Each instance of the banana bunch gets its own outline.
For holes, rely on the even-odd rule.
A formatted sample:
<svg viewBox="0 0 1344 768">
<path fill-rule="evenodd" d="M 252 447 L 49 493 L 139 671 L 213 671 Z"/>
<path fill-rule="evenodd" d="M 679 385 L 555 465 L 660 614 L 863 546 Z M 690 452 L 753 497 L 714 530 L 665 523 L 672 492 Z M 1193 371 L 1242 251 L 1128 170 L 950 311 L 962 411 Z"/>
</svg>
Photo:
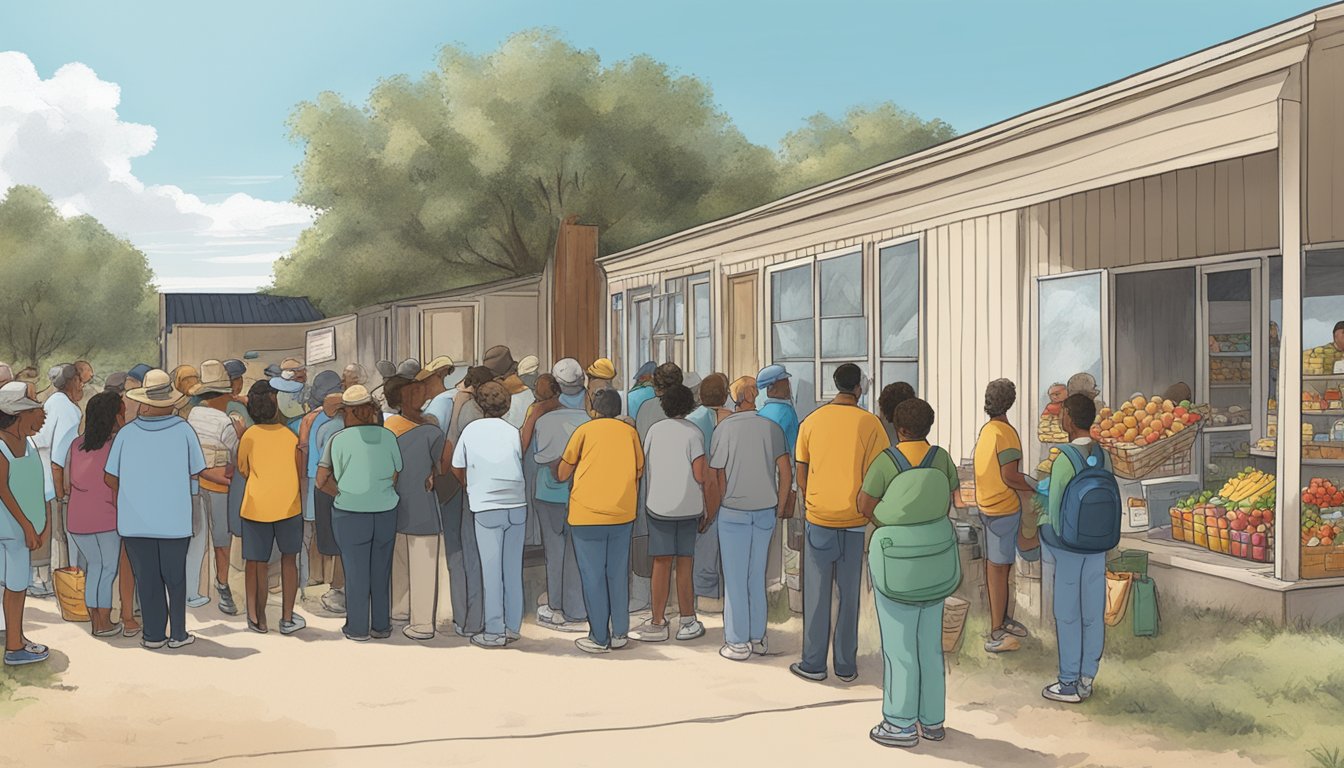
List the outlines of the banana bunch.
<svg viewBox="0 0 1344 768">
<path fill-rule="evenodd" d="M 1248 468 L 1227 482 L 1217 495 L 1232 502 L 1239 502 L 1251 499 L 1257 499 L 1275 490 L 1276 481 L 1274 475 Z"/>
</svg>

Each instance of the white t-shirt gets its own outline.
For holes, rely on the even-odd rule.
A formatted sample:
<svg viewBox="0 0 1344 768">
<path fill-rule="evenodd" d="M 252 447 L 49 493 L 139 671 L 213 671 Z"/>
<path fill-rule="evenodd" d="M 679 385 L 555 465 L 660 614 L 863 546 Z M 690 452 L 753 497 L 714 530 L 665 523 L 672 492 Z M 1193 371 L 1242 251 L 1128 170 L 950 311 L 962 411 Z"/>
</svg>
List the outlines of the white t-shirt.
<svg viewBox="0 0 1344 768">
<path fill-rule="evenodd" d="M 528 409 L 535 401 L 535 394 L 530 390 L 524 390 L 511 396 L 510 409 L 502 419 L 520 430 L 525 422 Z"/>
<path fill-rule="evenodd" d="M 455 468 L 466 469 L 468 499 L 470 510 L 475 513 L 526 506 L 525 482 L 522 463 L 520 431 L 501 418 L 482 418 L 467 424 L 455 445 L 452 462 Z"/>
<path fill-rule="evenodd" d="M 218 467 L 236 461 L 237 451 L 240 441 L 231 418 L 227 413 L 202 404 L 192 409 L 188 416 L 188 423 L 196 433 L 205 453 L 207 467 Z M 223 453 L 228 452 L 227 461 Z"/>
<path fill-rule="evenodd" d="M 644 441 L 647 490 L 646 510 L 653 516 L 666 519 L 685 519 L 698 517 L 705 512 L 703 494 L 700 484 L 694 479 L 693 462 L 704 455 L 704 434 L 697 425 L 684 419 L 665 419 L 651 426 Z"/>
</svg>

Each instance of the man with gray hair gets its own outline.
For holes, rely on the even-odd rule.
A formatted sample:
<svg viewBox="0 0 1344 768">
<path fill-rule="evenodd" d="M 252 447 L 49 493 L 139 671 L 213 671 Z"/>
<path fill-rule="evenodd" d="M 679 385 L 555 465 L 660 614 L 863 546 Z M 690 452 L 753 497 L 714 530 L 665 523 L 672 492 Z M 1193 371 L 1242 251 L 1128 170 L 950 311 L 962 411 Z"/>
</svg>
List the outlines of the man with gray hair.
<svg viewBox="0 0 1344 768">
<path fill-rule="evenodd" d="M 29 594 L 35 597 L 44 597 L 52 594 L 50 575 L 52 568 L 70 564 L 66 543 L 63 508 L 66 501 L 64 489 L 56 489 L 51 465 L 54 457 L 66 457 L 74 440 L 78 435 L 82 414 L 77 403 L 83 394 L 84 384 L 75 365 L 66 363 L 55 366 L 49 370 L 50 391 L 43 407 L 47 416 L 42 428 L 33 439 L 43 463 L 45 495 L 50 508 L 49 512 L 52 523 L 50 540 L 34 554 L 34 578 Z"/>
</svg>

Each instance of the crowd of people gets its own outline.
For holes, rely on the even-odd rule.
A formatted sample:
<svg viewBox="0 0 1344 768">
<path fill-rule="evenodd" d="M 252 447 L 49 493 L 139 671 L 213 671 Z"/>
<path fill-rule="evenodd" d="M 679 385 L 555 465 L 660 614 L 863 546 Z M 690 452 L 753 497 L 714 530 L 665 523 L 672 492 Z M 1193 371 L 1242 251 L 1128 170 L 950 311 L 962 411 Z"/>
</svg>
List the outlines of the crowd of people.
<svg viewBox="0 0 1344 768">
<path fill-rule="evenodd" d="M 236 538 L 241 544 L 246 628 L 289 635 L 307 627 L 295 604 L 302 588 L 326 581 L 321 608 L 344 617 L 343 636 L 357 643 L 389 637 L 397 620 L 405 636 L 421 642 L 436 637 L 439 557 L 446 559 L 453 631 L 481 648 L 501 648 L 520 640 L 524 617 L 523 556 L 530 518 L 544 553 L 546 590 L 534 617 L 542 628 L 579 634 L 575 645 L 589 654 L 606 654 L 631 642 L 691 641 L 707 634 L 696 609 L 723 610 L 722 657 L 742 662 L 767 653 L 767 576 L 782 525 L 801 509 L 803 640 L 792 673 L 808 681 L 857 679 L 861 579 L 866 564 L 874 590 L 885 665 L 883 719 L 869 735 L 887 747 L 944 739 L 943 604 L 963 579 L 949 507 L 960 483 L 952 456 L 928 441 L 936 414 L 908 383 L 889 384 L 880 394 L 877 417 L 861 405 L 868 383 L 857 365 L 839 365 L 833 375 L 834 398 L 799 421 L 788 371 L 778 364 L 732 381 L 720 372 L 701 379 L 671 363 L 641 365 L 627 394 L 618 390 L 612 361 L 563 359 L 542 373 L 534 356 L 516 362 L 508 347 L 494 347 L 452 387 L 453 359 L 378 364 L 382 382 L 371 390 L 359 364 L 309 377 L 303 361 L 287 358 L 247 385 L 243 360 L 208 360 L 168 372 L 142 364 L 92 387 L 93 367 L 83 362 L 52 367 L 47 391 L 0 364 L 0 552 L 4 580 L 5 664 L 44 662 L 50 650 L 23 634 L 24 598 L 49 596 L 53 567 L 76 563 L 85 575 L 85 600 L 94 636 L 138 636 L 146 649 L 191 645 L 186 612 L 213 599 L 198 577 L 206 566 L 220 613 L 240 613 L 228 576 Z M 1061 672 L 1044 696 L 1073 703 L 1090 696 L 1101 652 L 1096 553 L 1077 552 L 1059 534 L 1078 513 L 1069 480 L 1105 468 L 1104 454 L 1087 437 L 1096 413 L 1093 400 L 1077 394 L 1064 401 L 1062 422 L 1082 462 L 1056 462 L 1052 492 L 1020 471 L 1021 443 L 1005 416 L 1017 398 L 1013 383 L 999 379 L 985 390 L 986 423 L 975 450 L 978 502 L 986 535 L 991 654 L 1015 651 L 1028 629 L 1009 614 L 1008 586 L 1014 561 L 1042 550 L 1054 569 Z M 267 607 L 278 565 L 281 611 L 275 626 Z M 649 617 L 631 628 L 631 615 L 647 605 Z M 120 623 L 111 613 L 119 590 Z"/>
</svg>

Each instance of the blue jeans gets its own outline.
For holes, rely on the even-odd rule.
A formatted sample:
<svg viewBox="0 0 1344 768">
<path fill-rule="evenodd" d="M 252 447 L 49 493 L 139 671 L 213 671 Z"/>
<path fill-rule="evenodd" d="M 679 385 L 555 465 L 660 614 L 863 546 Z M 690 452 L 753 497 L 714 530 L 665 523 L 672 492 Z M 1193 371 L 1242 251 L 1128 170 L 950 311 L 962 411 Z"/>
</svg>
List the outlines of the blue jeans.
<svg viewBox="0 0 1344 768">
<path fill-rule="evenodd" d="M 190 539 L 185 564 L 185 582 L 189 600 L 201 599 L 200 588 L 200 572 L 211 542 L 211 534 L 207 500 L 200 494 L 192 496 L 192 511 L 193 533 Z"/>
<path fill-rule="evenodd" d="M 484 622 L 484 633 L 488 636 L 503 636 L 508 629 L 516 633 L 521 631 L 523 604 L 522 561 L 527 512 L 526 506 L 473 513 L 482 574 Z"/>
<path fill-rule="evenodd" d="M 900 728 L 910 727 L 918 722 L 928 726 L 940 725 L 945 721 L 946 689 L 942 643 L 943 600 L 917 604 L 899 603 L 874 590 L 884 664 L 883 699 L 883 715 L 887 722 Z"/>
<path fill-rule="evenodd" d="M 465 494 L 460 492 L 448 501 L 440 504 L 440 516 L 442 525 L 449 579 L 450 598 L 453 621 L 457 628 L 468 636 L 483 632 L 481 566 L 474 522 L 469 512 L 464 510 Z"/>
<path fill-rule="evenodd" d="M 740 645 L 764 639 L 766 632 L 766 574 L 770 542 L 776 523 L 776 510 L 772 508 L 757 510 L 737 510 L 724 507 L 719 510 L 717 521 L 725 591 L 724 634 L 726 643 Z"/>
<path fill-rule="evenodd" d="M 390 605 L 390 581 L 396 530 L 396 509 L 375 513 L 347 512 L 335 507 L 332 512 L 332 529 L 339 546 L 346 580 L 346 620 L 343 630 L 351 637 L 366 637 L 372 630 L 381 634 L 391 632 Z"/>
<path fill-rule="evenodd" d="M 85 603 L 88 608 L 111 608 L 113 592 L 118 570 L 121 540 L 116 531 L 110 531 L 94 534 L 69 534 L 81 557 L 87 563 L 86 574 Z"/>
<path fill-rule="evenodd" d="M 578 564 L 590 628 L 589 637 L 598 645 L 609 646 L 612 637 L 625 637 L 629 630 L 629 592 L 631 536 L 633 522 L 617 525 L 571 525 L 569 530 Z"/>
<path fill-rule="evenodd" d="M 857 674 L 858 620 L 862 573 L 865 561 L 864 550 L 864 533 L 815 525 L 809 522 L 806 526 L 803 569 L 804 634 L 801 666 L 806 672 L 823 673 L 827 670 L 827 651 L 832 644 L 831 627 L 832 583 L 836 588 L 839 599 L 833 642 L 833 661 L 835 675 L 848 677 Z"/>
<path fill-rule="evenodd" d="M 705 530 L 697 536 L 694 559 L 694 591 L 697 596 L 715 599 L 722 598 L 720 552 L 717 516 Z"/>
<path fill-rule="evenodd" d="M 548 606 L 551 610 L 562 613 L 567 620 L 582 621 L 588 617 L 583 602 L 582 583 L 578 572 L 577 561 L 569 534 L 567 505 L 534 499 L 534 507 L 538 515 L 545 560 Z"/>
<path fill-rule="evenodd" d="M 1053 610 L 1056 626 L 1059 660 L 1059 681 L 1074 684 L 1082 677 L 1095 678 L 1103 651 L 1105 636 L 1104 618 L 1106 594 L 1105 580 L 1106 553 L 1078 554 L 1042 543 L 1043 559 L 1043 578 L 1053 583 Z"/>
<path fill-rule="evenodd" d="M 169 639 L 184 640 L 188 634 L 185 627 L 186 607 L 186 555 L 190 538 L 161 539 L 142 537 L 125 537 L 123 541 L 132 569 L 142 614 L 143 637 L 146 641 L 159 642 Z"/>
</svg>

